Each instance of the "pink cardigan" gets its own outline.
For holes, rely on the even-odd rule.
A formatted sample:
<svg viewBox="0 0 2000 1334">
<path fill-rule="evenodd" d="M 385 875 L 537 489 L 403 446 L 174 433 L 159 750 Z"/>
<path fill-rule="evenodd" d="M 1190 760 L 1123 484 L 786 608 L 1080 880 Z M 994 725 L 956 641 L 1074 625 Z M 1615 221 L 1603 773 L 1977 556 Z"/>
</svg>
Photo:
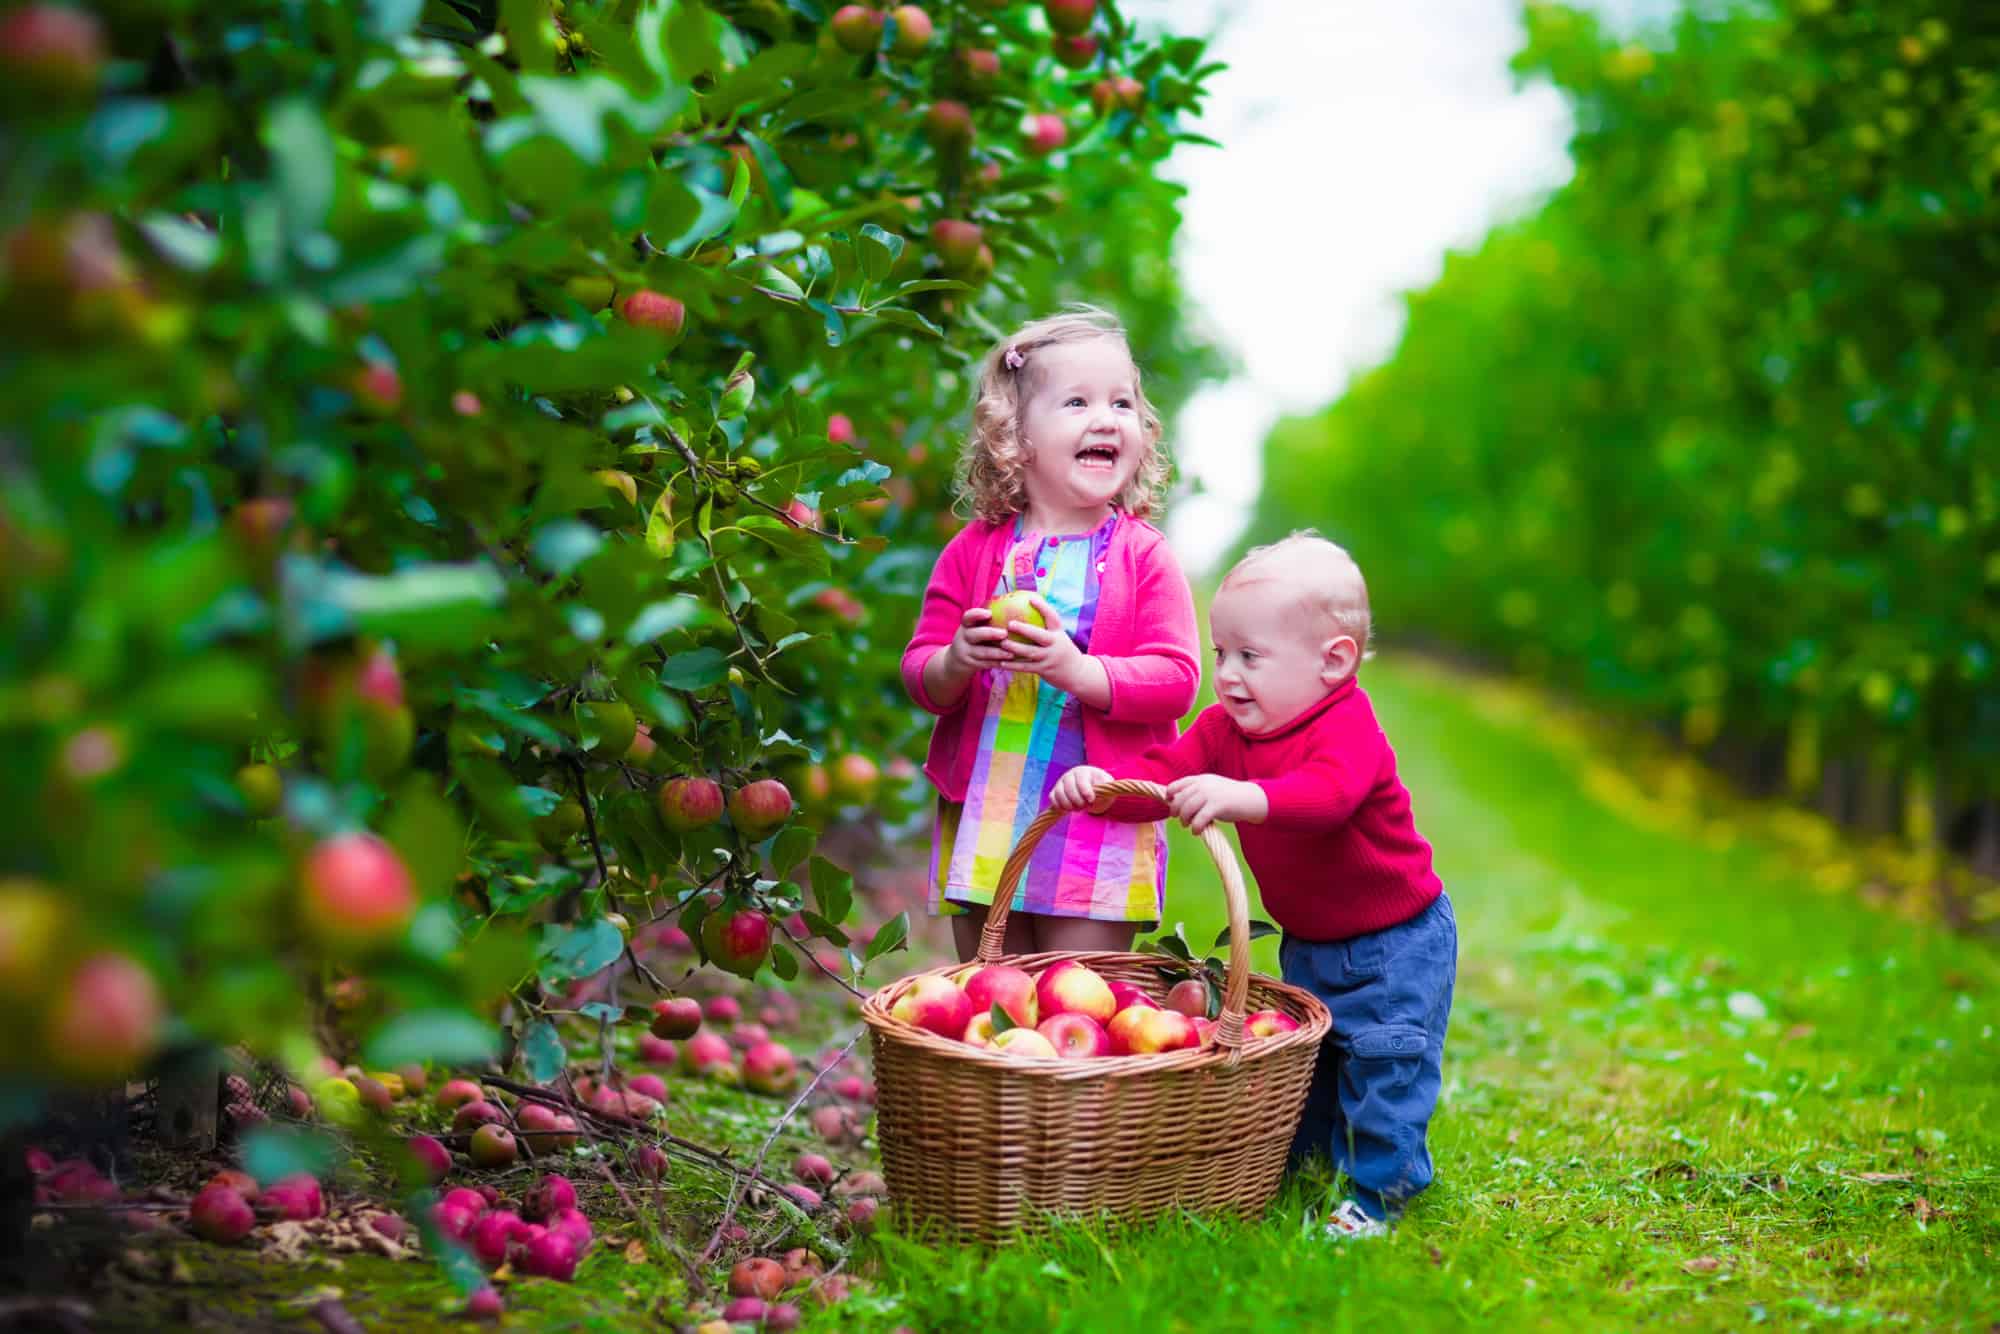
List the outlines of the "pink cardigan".
<svg viewBox="0 0 2000 1334">
<path fill-rule="evenodd" d="M 1082 708 L 1086 754 L 1091 764 L 1114 770 L 1133 764 L 1149 747 L 1176 739 L 1179 720 L 1194 704 L 1200 680 L 1198 633 L 1191 587 L 1160 531 L 1142 520 L 1120 518 L 1108 545 L 1091 639 L 1091 654 L 1103 664 L 1112 687 L 1107 709 Z M 943 709 L 930 698 L 922 680 L 925 666 L 954 637 L 966 609 L 989 603 L 1011 540 L 1013 522 L 999 524 L 973 521 L 944 547 L 928 584 L 915 630 L 902 660 L 902 674 L 909 694 L 919 706 L 936 716 L 924 772 L 947 800 L 963 802 L 975 760 L 984 713 L 984 697 L 977 678 L 955 705 Z"/>
</svg>

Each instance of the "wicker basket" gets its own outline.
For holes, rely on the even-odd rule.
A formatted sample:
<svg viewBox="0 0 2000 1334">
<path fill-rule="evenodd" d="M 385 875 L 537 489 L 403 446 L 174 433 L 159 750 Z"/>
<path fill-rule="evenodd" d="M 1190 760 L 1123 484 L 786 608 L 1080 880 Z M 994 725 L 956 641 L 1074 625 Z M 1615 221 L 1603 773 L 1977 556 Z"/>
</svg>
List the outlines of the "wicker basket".
<svg viewBox="0 0 2000 1334">
<path fill-rule="evenodd" d="M 1178 1209 L 1253 1214 L 1275 1195 L 1330 1017 L 1322 1002 L 1305 991 L 1250 972 L 1247 892 L 1229 842 L 1212 826 L 1203 837 L 1225 885 L 1230 929 L 1228 972 L 1221 1015 L 1212 1049 L 1080 1060 L 1022 1057 L 970 1046 L 895 1019 L 890 1009 L 918 976 L 955 974 L 958 964 L 908 976 L 877 990 L 862 1007 L 871 1035 L 878 1092 L 878 1133 L 891 1200 L 916 1230 L 971 1241 L 1045 1227 L 1052 1217 L 1103 1214 L 1131 1220 Z M 1102 975 L 1164 998 L 1171 961 L 1147 953 L 1045 952 L 1006 960 L 1033 973 L 1064 958 L 1080 960 Z M 998 961 L 1010 902 L 1035 846 L 1063 813 L 1050 809 L 1037 816 L 1005 864 L 976 957 L 981 963 Z M 1247 1011 L 1269 1008 L 1289 1014 L 1301 1024 L 1295 1032 L 1245 1042 L 1242 1026 Z M 1165 797 L 1156 784 L 1121 780 L 1099 788 L 1110 796 Z"/>
</svg>

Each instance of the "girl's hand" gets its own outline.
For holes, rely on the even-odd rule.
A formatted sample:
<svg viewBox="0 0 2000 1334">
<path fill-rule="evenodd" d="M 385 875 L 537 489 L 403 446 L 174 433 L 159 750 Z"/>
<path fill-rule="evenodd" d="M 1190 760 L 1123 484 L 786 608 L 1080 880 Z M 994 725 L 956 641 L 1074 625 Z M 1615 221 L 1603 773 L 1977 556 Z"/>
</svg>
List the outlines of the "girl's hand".
<svg viewBox="0 0 2000 1334">
<path fill-rule="evenodd" d="M 1004 644 L 1008 634 L 1004 628 L 991 625 L 991 614 L 987 607 L 968 608 L 962 615 L 960 626 L 945 649 L 948 669 L 955 675 L 969 678 L 982 670 L 1004 668 L 1011 666 L 1011 658 Z"/>
<path fill-rule="evenodd" d="M 1098 785 L 1112 780 L 1113 776 L 1103 769 L 1080 764 L 1065 772 L 1051 792 L 1050 804 L 1057 809 L 1071 811 L 1090 809 L 1096 801 Z"/>
<path fill-rule="evenodd" d="M 1023 622 L 1014 622 L 1005 643 L 1012 670 L 1036 675 L 1056 688 L 1073 694 L 1078 693 L 1079 673 L 1087 658 L 1063 628 L 1060 613 L 1039 594 L 1030 593 L 1030 601 L 1047 623 L 1043 628 Z"/>
<path fill-rule="evenodd" d="M 1253 783 L 1231 780 L 1216 774 L 1197 774 L 1176 779 L 1167 786 L 1169 809 L 1193 834 L 1201 835 L 1215 821 L 1260 823 L 1268 816 L 1269 804 L 1262 788 Z"/>
</svg>

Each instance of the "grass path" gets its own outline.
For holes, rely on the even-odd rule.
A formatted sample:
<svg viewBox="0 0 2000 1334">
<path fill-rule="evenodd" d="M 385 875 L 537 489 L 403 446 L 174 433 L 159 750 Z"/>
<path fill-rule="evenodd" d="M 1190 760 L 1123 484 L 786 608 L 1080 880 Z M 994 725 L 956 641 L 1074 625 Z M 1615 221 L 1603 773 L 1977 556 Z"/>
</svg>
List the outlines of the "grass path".
<svg viewBox="0 0 2000 1334">
<path fill-rule="evenodd" d="M 1107 1330 L 1541 1328 L 1869 1326 L 1984 1330 L 2000 1319 L 2000 1047 L 1994 1032 L 2000 961 L 1992 947 L 1898 920 L 1779 868 L 1752 824 L 1690 835 L 1659 829 L 1594 796 L 1589 759 L 1552 742 L 1528 698 L 1417 664 L 1373 664 L 1367 678 L 1461 921 L 1461 972 L 1433 1147 L 1440 1177 L 1393 1239 L 1335 1250 L 1300 1229 L 1308 1190 L 1292 1186 L 1269 1217 L 1252 1223 L 1182 1221 L 1134 1230 L 1080 1228 L 992 1254 L 890 1241 L 880 1293 L 899 1298 L 864 1323 L 849 1309 L 839 1327 Z M 1218 885 L 1198 846 L 1181 835 L 1168 916 L 1209 940 L 1222 921 Z M 1275 972 L 1274 942 L 1259 943 L 1259 968 Z"/>
</svg>

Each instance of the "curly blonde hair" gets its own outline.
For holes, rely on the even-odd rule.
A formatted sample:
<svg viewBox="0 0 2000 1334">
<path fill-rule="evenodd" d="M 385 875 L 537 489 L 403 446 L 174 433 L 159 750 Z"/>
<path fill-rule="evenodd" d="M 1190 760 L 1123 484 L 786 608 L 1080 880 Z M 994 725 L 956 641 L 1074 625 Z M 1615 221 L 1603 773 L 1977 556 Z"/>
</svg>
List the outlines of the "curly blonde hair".
<svg viewBox="0 0 2000 1334">
<path fill-rule="evenodd" d="M 981 363 L 974 398 L 972 430 L 961 451 L 955 473 L 956 493 L 978 519 L 998 523 L 1012 518 L 1026 507 L 1025 476 L 1030 449 L 1021 432 L 1022 404 L 1037 386 L 1037 357 L 1050 349 L 1101 340 L 1115 341 L 1131 353 L 1125 330 L 1112 314 L 1092 306 L 1077 304 L 1056 315 L 1028 323 L 990 350 Z M 1145 451 L 1136 472 L 1115 501 L 1126 513 L 1139 518 L 1151 517 L 1163 504 L 1170 466 L 1161 442 L 1163 423 L 1144 391 L 1139 370 L 1134 362 L 1133 379 Z"/>
</svg>

